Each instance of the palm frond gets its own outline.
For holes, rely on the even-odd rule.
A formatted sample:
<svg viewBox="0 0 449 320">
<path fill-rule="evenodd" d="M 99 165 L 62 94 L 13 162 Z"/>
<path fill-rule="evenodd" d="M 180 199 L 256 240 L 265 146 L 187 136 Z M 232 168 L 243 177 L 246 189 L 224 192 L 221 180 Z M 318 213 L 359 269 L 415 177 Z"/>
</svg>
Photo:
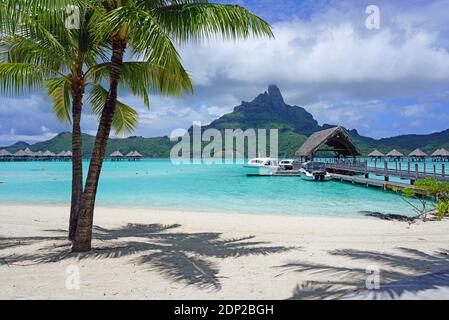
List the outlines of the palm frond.
<svg viewBox="0 0 449 320">
<path fill-rule="evenodd" d="M 112 125 L 114 129 L 117 134 L 128 132 L 133 132 L 137 126 L 138 120 L 138 113 L 131 107 L 117 100 L 116 108 L 113 120 Z M 97 84 L 93 84 L 88 96 L 88 100 L 92 108 L 93 113 L 98 116 L 101 116 L 104 107 L 108 96 L 108 91 L 101 86 Z"/>
<path fill-rule="evenodd" d="M 236 5 L 215 4 L 193 1 L 198 3 L 177 4 L 155 8 L 152 13 L 164 31 L 171 35 L 179 42 L 194 41 L 205 39 L 215 36 L 221 36 L 227 39 L 247 38 L 251 35 L 258 37 L 263 36 L 274 37 L 270 25 L 262 19 L 240 6 Z"/>
<path fill-rule="evenodd" d="M 137 53 L 141 54 L 144 60 L 159 66 L 171 73 L 179 76 L 185 73 L 180 57 L 170 38 L 159 25 L 156 19 L 149 13 L 134 5 L 129 4 L 111 11 L 99 25 L 97 30 L 99 37 L 106 38 L 111 37 L 111 35 L 118 32 L 124 39 L 129 38 L 129 43 Z M 186 91 L 190 91 L 190 86 L 183 89 Z"/>
<path fill-rule="evenodd" d="M 61 77 L 57 78 L 53 78 L 45 82 L 45 86 L 47 89 L 47 96 L 52 97 L 52 110 L 55 114 L 59 121 L 66 123 L 71 123 L 71 114 L 72 100 L 72 96 L 69 83 L 67 79 L 68 78 Z"/>
<path fill-rule="evenodd" d="M 192 86 L 191 79 L 188 73 L 183 68 L 181 74 L 174 74 L 159 66 L 153 63 L 141 61 L 135 61 L 131 62 L 124 62 L 123 64 L 119 82 L 121 89 L 129 90 L 135 95 L 142 97 L 146 106 L 150 106 L 148 97 L 149 93 L 158 93 L 164 95 L 180 95 L 185 90 L 192 91 Z M 92 67 L 86 75 L 92 77 L 95 82 L 106 82 L 109 78 L 111 63 L 104 63 Z"/>
<path fill-rule="evenodd" d="M 53 29 L 54 31 L 57 25 L 55 22 L 57 18 L 64 17 L 63 21 L 67 16 L 67 9 L 70 6 L 75 6 L 81 8 L 86 2 L 86 0 L 0 0 L 0 32 L 14 32 L 19 28 L 23 27 L 29 19 L 36 16 L 40 16 L 44 18 L 45 23 L 49 30 Z"/>
<path fill-rule="evenodd" d="M 40 66 L 36 65 L 20 63 L 6 63 L 2 62 L 0 65 L 0 92 L 4 94 L 13 96 L 22 94 L 26 92 L 32 92 L 41 89 L 44 81 L 46 77 L 52 74 L 49 70 Z"/>
</svg>

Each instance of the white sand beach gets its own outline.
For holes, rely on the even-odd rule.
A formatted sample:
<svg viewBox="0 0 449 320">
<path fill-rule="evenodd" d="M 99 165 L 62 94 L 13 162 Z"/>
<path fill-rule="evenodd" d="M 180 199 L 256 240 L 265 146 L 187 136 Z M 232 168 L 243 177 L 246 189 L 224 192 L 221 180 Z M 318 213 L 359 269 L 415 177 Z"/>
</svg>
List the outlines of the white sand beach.
<svg viewBox="0 0 449 320">
<path fill-rule="evenodd" d="M 449 220 L 441 222 L 420 222 L 413 224 L 378 220 L 374 218 L 338 218 L 227 214 L 158 210 L 97 207 L 95 215 L 95 234 L 94 249 L 91 253 L 78 255 L 69 253 L 70 243 L 65 239 L 69 208 L 61 206 L 0 205 L 0 299 L 256 299 L 335 299 L 366 290 L 367 269 L 380 269 L 380 286 L 449 270 Z M 439 285 L 431 282 L 413 288 L 414 292 L 406 292 L 406 288 L 390 287 L 388 294 L 392 297 L 411 297 L 420 291 L 433 290 Z M 66 287 L 66 270 L 72 276 L 73 266 L 79 267 L 80 283 L 79 289 Z M 447 290 L 437 298 L 449 299 Z"/>
</svg>

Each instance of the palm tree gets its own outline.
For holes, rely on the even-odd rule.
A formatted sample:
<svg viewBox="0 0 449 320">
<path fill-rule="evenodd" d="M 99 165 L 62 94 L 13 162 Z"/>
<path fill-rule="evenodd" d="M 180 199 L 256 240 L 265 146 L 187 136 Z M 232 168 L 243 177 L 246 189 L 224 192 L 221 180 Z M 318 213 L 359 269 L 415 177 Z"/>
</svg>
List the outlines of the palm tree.
<svg viewBox="0 0 449 320">
<path fill-rule="evenodd" d="M 69 227 L 69 240 L 74 239 L 83 186 L 82 157 L 82 137 L 80 125 L 84 97 L 86 89 L 88 90 L 88 99 L 95 114 L 100 115 L 107 99 L 107 92 L 101 85 L 108 73 L 110 66 L 106 54 L 109 50 L 106 43 L 101 43 L 95 40 L 91 31 L 92 10 L 84 6 L 79 29 L 68 30 L 64 25 L 60 15 L 56 15 L 52 9 L 41 9 L 37 15 L 23 14 L 20 24 L 14 24 L 12 28 L 4 28 L 0 43 L 3 48 L 0 63 L 0 79 L 2 83 L 1 92 L 18 96 L 28 90 L 40 90 L 44 87 L 53 101 L 52 109 L 62 122 L 72 122 L 72 197 Z M 120 79 L 120 85 L 131 90 L 134 94 L 142 97 L 146 105 L 149 105 L 147 88 L 161 77 L 168 77 L 163 69 L 156 64 L 144 62 L 128 62 L 123 65 L 124 71 Z M 137 112 L 132 108 L 118 101 L 112 124 L 117 133 L 133 131 L 137 123 Z"/>
<path fill-rule="evenodd" d="M 94 208 L 98 184 L 113 119 L 116 112 L 119 80 L 123 73 L 124 58 L 125 50 L 130 47 L 147 61 L 159 63 L 164 69 L 169 71 L 177 78 L 182 78 L 184 71 L 178 54 L 172 41 L 183 42 L 207 38 L 217 35 L 232 39 L 245 38 L 252 34 L 256 36 L 266 35 L 272 37 L 270 26 L 264 21 L 240 6 L 232 5 L 211 4 L 203 0 L 155 0 L 151 1 L 139 0 L 111 0 L 105 1 L 97 0 L 95 5 L 101 5 L 98 24 L 96 28 L 100 38 L 110 41 L 112 48 L 111 64 L 109 71 L 109 90 L 106 103 L 102 111 L 89 170 L 82 198 L 75 238 L 72 249 L 75 252 L 90 251 L 91 247 Z M 189 88 L 190 82 L 181 87 L 172 88 L 169 81 L 161 81 L 157 90 L 164 93 L 179 94 L 184 90 Z"/>
</svg>

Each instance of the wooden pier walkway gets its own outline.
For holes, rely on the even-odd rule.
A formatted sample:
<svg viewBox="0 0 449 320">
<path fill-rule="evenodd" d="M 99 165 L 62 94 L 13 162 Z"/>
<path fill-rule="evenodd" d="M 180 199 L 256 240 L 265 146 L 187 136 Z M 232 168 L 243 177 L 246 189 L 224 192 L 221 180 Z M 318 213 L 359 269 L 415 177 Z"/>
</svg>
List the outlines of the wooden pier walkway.
<svg viewBox="0 0 449 320">
<path fill-rule="evenodd" d="M 263 177 L 278 176 L 282 176 L 299 177 L 300 175 L 300 174 L 299 170 L 278 170 L 277 172 L 272 175 L 268 175 L 252 174 L 247 174 L 247 177 Z"/>
<path fill-rule="evenodd" d="M 412 185 L 403 183 L 388 181 L 381 180 L 377 179 L 372 179 L 359 176 L 352 176 L 344 175 L 340 174 L 330 173 L 330 175 L 333 180 L 355 184 L 363 185 L 367 187 L 372 187 L 382 189 L 388 191 L 398 191 L 406 189 L 413 189 L 417 194 L 426 195 L 426 191 L 419 189 Z"/>
<path fill-rule="evenodd" d="M 442 182 L 449 182 L 449 176 L 445 171 L 445 165 L 441 164 L 441 172 L 437 171 L 436 165 L 433 165 L 430 172 L 424 167 L 424 171 L 419 171 L 417 163 L 413 169 L 408 162 L 407 168 L 403 169 L 400 163 L 396 164 L 397 168 L 393 169 L 388 167 L 388 163 L 385 163 L 383 168 L 369 166 L 364 162 L 351 162 L 347 163 L 327 163 L 326 166 L 327 171 L 331 173 L 340 174 L 351 176 L 351 175 L 364 174 L 366 179 L 370 173 L 371 175 L 384 176 L 385 181 L 389 181 L 390 177 L 394 177 L 406 180 L 410 180 L 413 184 L 417 180 L 428 178 L 433 178 Z"/>
</svg>

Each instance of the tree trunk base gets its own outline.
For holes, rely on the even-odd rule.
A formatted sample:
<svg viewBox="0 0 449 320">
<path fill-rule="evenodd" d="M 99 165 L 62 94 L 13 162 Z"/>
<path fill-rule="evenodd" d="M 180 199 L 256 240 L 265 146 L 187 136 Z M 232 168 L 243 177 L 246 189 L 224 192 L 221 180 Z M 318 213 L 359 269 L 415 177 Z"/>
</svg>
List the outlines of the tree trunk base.
<svg viewBox="0 0 449 320">
<path fill-rule="evenodd" d="M 73 242 L 72 251 L 74 253 L 78 253 L 87 252 L 91 251 L 91 243 L 89 242 L 80 243 L 75 241 Z"/>
</svg>

